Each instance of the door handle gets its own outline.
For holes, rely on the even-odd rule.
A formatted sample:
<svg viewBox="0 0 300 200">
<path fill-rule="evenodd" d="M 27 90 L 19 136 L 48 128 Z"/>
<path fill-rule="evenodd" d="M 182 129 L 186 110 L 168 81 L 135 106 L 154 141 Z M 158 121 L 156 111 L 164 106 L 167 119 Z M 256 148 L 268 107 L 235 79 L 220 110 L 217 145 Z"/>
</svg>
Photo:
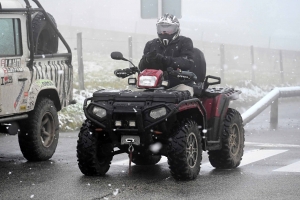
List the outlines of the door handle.
<svg viewBox="0 0 300 200">
<path fill-rule="evenodd" d="M 26 78 L 18 78 L 18 81 L 26 81 L 28 79 Z"/>
</svg>

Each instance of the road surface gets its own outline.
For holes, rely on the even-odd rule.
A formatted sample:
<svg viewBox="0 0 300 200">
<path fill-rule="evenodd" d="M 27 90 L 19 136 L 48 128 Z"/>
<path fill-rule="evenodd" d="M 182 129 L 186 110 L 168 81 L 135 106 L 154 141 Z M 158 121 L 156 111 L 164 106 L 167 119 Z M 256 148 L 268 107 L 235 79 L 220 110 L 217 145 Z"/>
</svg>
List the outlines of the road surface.
<svg viewBox="0 0 300 200">
<path fill-rule="evenodd" d="M 28 162 L 23 158 L 18 145 L 17 137 L 0 134 L 0 199 L 68 199 L 72 200 L 125 199 L 230 199 L 293 199 L 299 199 L 300 193 L 300 116 L 300 105 L 299 101 L 291 104 L 286 102 L 279 106 L 279 125 L 277 130 L 269 130 L 269 111 L 267 110 L 245 126 L 246 144 L 243 159 L 239 167 L 231 170 L 215 170 L 209 163 L 206 152 L 203 153 L 203 159 L 200 174 L 195 181 L 177 181 L 171 178 L 165 156 L 156 166 L 132 166 L 132 174 L 128 175 L 128 162 L 127 155 L 123 154 L 114 157 L 111 167 L 106 176 L 102 177 L 89 177 L 82 174 L 77 166 L 76 155 L 77 132 L 61 133 L 57 150 L 51 160 L 43 162 Z"/>
</svg>

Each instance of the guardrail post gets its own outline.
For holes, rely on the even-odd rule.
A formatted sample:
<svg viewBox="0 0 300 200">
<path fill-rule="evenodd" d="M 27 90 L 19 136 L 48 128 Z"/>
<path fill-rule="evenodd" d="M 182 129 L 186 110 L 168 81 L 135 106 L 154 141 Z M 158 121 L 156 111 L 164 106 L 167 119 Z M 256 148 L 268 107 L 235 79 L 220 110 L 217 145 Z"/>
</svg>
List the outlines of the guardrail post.
<svg viewBox="0 0 300 200">
<path fill-rule="evenodd" d="M 129 60 L 132 61 L 132 36 L 129 36 L 128 39 L 128 50 L 129 54 L 128 52 L 129 56 L 128 54 L 129 57 Z M 129 67 L 133 67 L 131 63 L 129 63 Z"/>
<path fill-rule="evenodd" d="M 277 129 L 278 125 L 278 99 L 276 99 L 272 102 L 271 106 L 270 119 L 270 129 Z"/>
<path fill-rule="evenodd" d="M 84 69 L 83 64 L 82 47 L 82 33 L 80 32 L 81 33 L 77 33 L 77 50 L 78 66 L 78 74 L 79 88 L 80 90 L 84 90 Z"/>
<path fill-rule="evenodd" d="M 220 64 L 221 64 L 220 68 L 221 76 L 221 81 L 223 85 L 224 83 L 224 73 L 225 57 L 224 44 L 221 44 L 220 49 Z"/>
</svg>

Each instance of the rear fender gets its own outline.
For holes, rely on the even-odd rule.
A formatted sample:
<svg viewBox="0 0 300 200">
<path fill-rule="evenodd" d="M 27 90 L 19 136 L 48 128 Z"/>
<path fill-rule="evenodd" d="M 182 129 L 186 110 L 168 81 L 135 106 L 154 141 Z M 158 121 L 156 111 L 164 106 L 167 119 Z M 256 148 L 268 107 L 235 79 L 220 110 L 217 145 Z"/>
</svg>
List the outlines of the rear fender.
<svg viewBox="0 0 300 200">
<path fill-rule="evenodd" d="M 61 110 L 61 104 L 59 98 L 58 92 L 56 87 L 53 81 L 45 79 L 41 79 L 34 81 L 31 86 L 29 92 L 28 92 L 24 94 L 25 98 L 27 95 L 27 111 L 29 111 L 33 110 L 36 102 L 39 97 L 46 97 L 52 100 L 54 103 L 58 111 Z"/>
<path fill-rule="evenodd" d="M 203 98 L 202 101 L 207 113 L 207 119 L 208 127 L 207 131 L 208 139 L 208 150 L 213 150 L 222 148 L 221 147 L 221 136 L 223 129 L 223 123 L 231 98 L 229 97 L 225 94 L 220 94 L 216 96 L 208 98 Z"/>
</svg>

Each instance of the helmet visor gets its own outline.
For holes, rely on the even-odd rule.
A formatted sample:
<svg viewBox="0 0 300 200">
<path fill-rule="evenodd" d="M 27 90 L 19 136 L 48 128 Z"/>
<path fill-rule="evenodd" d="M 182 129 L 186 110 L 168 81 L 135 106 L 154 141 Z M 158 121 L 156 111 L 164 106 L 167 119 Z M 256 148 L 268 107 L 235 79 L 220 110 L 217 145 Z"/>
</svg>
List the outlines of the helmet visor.
<svg viewBox="0 0 300 200">
<path fill-rule="evenodd" d="M 160 34 L 173 34 L 178 31 L 178 26 L 174 24 L 157 24 L 157 33 Z"/>
</svg>

